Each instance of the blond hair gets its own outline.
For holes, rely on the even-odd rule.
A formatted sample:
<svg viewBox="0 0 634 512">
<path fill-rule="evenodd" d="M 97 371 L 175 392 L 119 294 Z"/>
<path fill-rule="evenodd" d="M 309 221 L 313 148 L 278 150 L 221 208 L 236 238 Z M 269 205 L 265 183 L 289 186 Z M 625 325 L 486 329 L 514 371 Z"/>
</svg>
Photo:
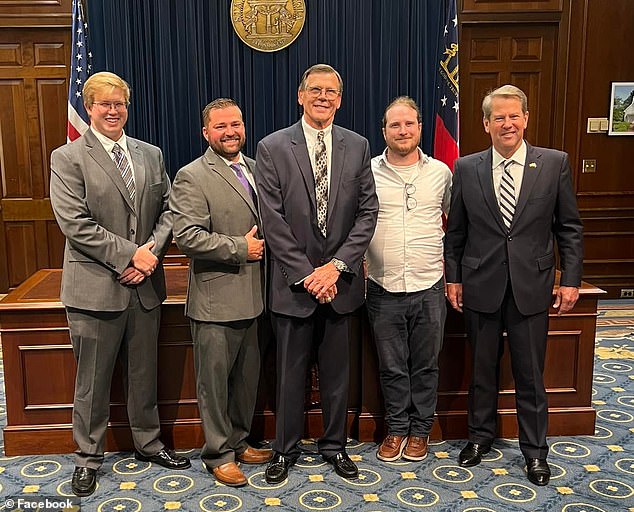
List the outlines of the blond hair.
<svg viewBox="0 0 634 512">
<path fill-rule="evenodd" d="M 82 93 L 83 95 L 84 104 L 89 107 L 92 107 L 97 93 L 102 92 L 108 93 L 115 89 L 119 89 L 123 91 L 126 103 L 129 104 L 130 92 L 130 88 L 127 82 L 114 73 L 104 71 L 93 74 L 88 78 L 84 84 Z"/>
</svg>

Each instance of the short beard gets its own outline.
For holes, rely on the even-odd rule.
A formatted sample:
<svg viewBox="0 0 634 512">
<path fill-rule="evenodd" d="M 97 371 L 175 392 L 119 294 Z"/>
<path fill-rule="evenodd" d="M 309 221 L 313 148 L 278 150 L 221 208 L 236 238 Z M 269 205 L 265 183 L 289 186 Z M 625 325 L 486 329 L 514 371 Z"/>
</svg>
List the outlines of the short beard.
<svg viewBox="0 0 634 512">
<path fill-rule="evenodd" d="M 221 145 L 210 144 L 211 149 L 217 154 L 222 157 L 228 160 L 233 160 L 241 151 L 244 146 L 244 141 L 242 141 L 237 151 L 229 153 L 225 151 Z"/>
<path fill-rule="evenodd" d="M 417 151 L 418 145 L 419 144 L 417 144 L 413 146 L 406 149 L 406 148 L 396 146 L 392 147 L 388 146 L 389 151 L 390 151 L 402 157 L 408 156 L 410 154 L 416 151 Z"/>
</svg>

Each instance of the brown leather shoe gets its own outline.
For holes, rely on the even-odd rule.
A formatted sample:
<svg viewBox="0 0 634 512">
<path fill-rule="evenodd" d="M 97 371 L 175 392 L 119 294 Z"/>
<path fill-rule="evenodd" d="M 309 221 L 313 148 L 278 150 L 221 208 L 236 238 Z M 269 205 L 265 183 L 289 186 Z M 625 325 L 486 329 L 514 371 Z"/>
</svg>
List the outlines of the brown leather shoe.
<svg viewBox="0 0 634 512">
<path fill-rule="evenodd" d="M 247 484 L 247 480 L 245 476 L 236 464 L 235 462 L 229 462 L 213 468 L 212 473 L 219 482 L 231 487 L 240 487 Z"/>
<path fill-rule="evenodd" d="M 404 459 L 412 461 L 420 461 L 426 458 L 428 451 L 428 437 L 413 436 L 409 436 L 409 438 L 402 455 Z"/>
<path fill-rule="evenodd" d="M 407 436 L 390 435 L 385 438 L 377 451 L 376 455 L 379 460 L 388 462 L 398 460 L 401 456 L 408 439 Z"/>
<path fill-rule="evenodd" d="M 240 462 L 246 464 L 260 464 L 267 463 L 271 460 L 273 456 L 273 452 L 269 449 L 264 449 L 260 450 L 249 446 L 245 451 L 239 454 L 236 454 L 236 459 Z"/>
</svg>

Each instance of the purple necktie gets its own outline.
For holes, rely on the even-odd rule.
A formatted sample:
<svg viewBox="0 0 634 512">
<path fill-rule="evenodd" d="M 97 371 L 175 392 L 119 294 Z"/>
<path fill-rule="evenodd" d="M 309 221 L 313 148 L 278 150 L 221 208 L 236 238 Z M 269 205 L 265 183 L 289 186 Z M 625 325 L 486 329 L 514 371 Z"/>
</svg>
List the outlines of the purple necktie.
<svg viewBox="0 0 634 512">
<path fill-rule="evenodd" d="M 251 185 L 242 171 L 240 164 L 234 163 L 229 166 L 234 170 L 237 177 L 251 198 L 255 202 L 256 195 Z"/>
</svg>

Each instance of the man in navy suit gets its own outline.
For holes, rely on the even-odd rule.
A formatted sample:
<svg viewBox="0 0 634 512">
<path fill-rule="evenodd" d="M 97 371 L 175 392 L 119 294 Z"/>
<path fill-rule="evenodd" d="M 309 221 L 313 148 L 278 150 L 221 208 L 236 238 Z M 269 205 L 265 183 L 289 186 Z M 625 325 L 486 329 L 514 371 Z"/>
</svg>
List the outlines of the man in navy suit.
<svg viewBox="0 0 634 512">
<path fill-rule="evenodd" d="M 583 255 L 582 227 L 572 186 L 568 155 L 560 151 L 530 146 L 523 138 L 528 121 L 527 99 L 525 93 L 513 85 L 505 85 L 487 94 L 482 104 L 484 129 L 491 136 L 492 148 L 458 159 L 455 164 L 452 196 L 445 243 L 446 274 L 448 298 L 453 307 L 463 313 L 472 351 L 472 379 L 469 391 L 468 414 L 469 442 L 459 455 L 460 466 L 476 466 L 490 449 L 496 433 L 499 363 L 503 348 L 503 332 L 507 333 L 516 393 L 520 448 L 526 460 L 528 479 L 536 485 L 546 485 L 550 478 L 550 470 L 546 460 L 548 449 L 546 441 L 548 408 L 543 376 L 548 326 L 548 312 L 552 297 L 555 272 L 555 240 L 560 254 L 561 276 L 553 306 L 560 315 L 571 310 L 578 299 Z"/>
<path fill-rule="evenodd" d="M 299 85 L 298 101 L 304 110 L 302 119 L 293 125 L 267 136 L 258 144 L 255 173 L 262 221 L 270 258 L 269 302 L 277 344 L 277 404 L 275 454 L 265 473 L 267 483 L 279 483 L 286 479 L 288 472 L 299 456 L 298 444 L 304 431 L 304 388 L 313 341 L 316 345 L 324 425 L 324 433 L 318 443 L 319 452 L 343 478 L 355 478 L 359 471 L 345 452 L 349 366 L 349 316 L 364 302 L 364 280 L 362 260 L 375 228 L 378 206 L 370 164 L 369 144 L 364 137 L 333 124 L 335 113 L 340 106 L 343 84 L 340 76 L 330 65 L 318 64 L 306 70 Z"/>
</svg>

